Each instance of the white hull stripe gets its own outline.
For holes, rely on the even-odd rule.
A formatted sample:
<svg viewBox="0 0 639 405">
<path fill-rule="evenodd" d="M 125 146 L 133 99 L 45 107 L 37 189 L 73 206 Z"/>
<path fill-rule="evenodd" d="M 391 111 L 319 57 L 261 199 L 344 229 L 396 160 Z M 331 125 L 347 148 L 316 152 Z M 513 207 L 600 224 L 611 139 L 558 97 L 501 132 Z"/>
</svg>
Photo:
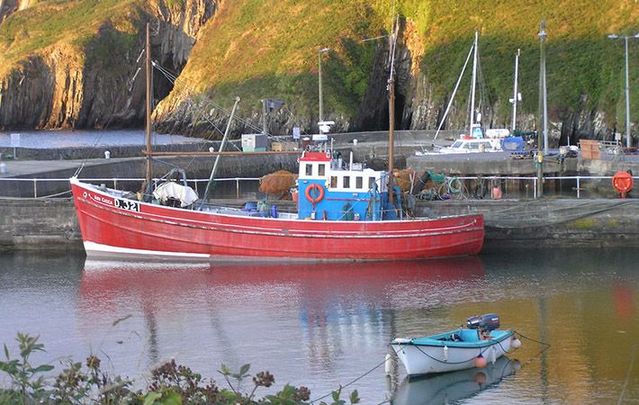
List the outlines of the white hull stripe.
<svg viewBox="0 0 639 405">
<path fill-rule="evenodd" d="M 138 249 L 116 247 L 97 243 L 88 241 L 84 241 L 84 247 L 88 256 L 122 255 L 134 255 L 138 256 L 140 255 L 152 257 L 154 256 L 159 257 L 181 257 L 192 258 L 207 259 L 211 256 L 208 254 L 188 253 L 157 251 Z"/>
</svg>

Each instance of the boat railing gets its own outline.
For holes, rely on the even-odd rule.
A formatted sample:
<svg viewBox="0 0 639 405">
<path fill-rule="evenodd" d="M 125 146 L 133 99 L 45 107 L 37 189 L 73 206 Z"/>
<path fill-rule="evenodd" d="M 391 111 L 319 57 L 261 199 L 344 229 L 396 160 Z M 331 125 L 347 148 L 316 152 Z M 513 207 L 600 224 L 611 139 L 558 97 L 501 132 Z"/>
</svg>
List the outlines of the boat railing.
<svg viewBox="0 0 639 405">
<path fill-rule="evenodd" d="M 534 176 L 469 176 L 447 177 L 447 184 L 457 184 L 456 180 L 460 181 L 462 186 L 450 191 L 446 188 L 437 190 L 440 197 L 459 199 L 490 198 L 490 187 L 497 185 L 502 191 L 502 198 L 521 199 L 537 199 L 537 183 L 539 179 Z M 613 198 L 618 195 L 612 186 L 612 176 L 545 176 L 542 180 L 544 184 L 544 196 L 556 198 Z M 0 198 L 70 198 L 69 178 L 26 178 L 0 177 Z M 247 193 L 256 193 L 260 178 L 255 177 L 214 178 L 215 183 L 234 184 L 234 187 L 226 188 L 224 198 L 245 198 Z M 83 178 L 82 181 L 95 184 L 104 184 L 114 189 L 125 190 L 133 190 L 140 187 L 144 178 L 102 177 L 100 178 Z M 201 196 L 209 179 L 187 179 L 187 183 Z M 639 176 L 632 176 L 635 181 L 639 180 Z"/>
</svg>

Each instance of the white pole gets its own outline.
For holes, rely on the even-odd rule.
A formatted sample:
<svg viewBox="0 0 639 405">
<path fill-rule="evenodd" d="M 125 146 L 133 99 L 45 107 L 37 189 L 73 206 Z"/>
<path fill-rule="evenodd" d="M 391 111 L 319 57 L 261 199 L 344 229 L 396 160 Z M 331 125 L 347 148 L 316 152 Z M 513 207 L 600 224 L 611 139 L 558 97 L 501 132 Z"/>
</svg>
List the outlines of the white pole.
<svg viewBox="0 0 639 405">
<path fill-rule="evenodd" d="M 512 126 L 512 132 L 514 133 L 516 126 L 517 102 L 518 104 L 518 66 L 520 53 L 520 49 L 518 49 L 516 54 L 515 63 L 514 87 L 513 94 L 513 103 Z"/>
<path fill-rule="evenodd" d="M 477 72 L 478 46 L 478 31 L 475 31 L 474 50 L 472 75 L 471 90 L 470 118 L 469 136 L 472 136 L 472 132 L 475 121 L 475 103 L 476 81 Z"/>
</svg>

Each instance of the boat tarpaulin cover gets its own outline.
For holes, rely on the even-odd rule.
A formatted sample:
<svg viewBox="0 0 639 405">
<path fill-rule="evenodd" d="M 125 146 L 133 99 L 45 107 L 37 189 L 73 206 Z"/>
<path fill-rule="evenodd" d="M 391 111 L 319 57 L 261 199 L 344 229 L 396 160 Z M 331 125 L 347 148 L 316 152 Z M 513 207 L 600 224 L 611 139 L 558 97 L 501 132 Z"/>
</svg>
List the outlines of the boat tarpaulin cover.
<svg viewBox="0 0 639 405">
<path fill-rule="evenodd" d="M 183 208 L 195 202 L 198 198 L 197 193 L 190 187 L 181 185 L 174 182 L 166 182 L 157 187 L 153 193 L 154 197 L 163 202 L 164 202 L 169 198 L 173 198 L 179 200 Z"/>
</svg>

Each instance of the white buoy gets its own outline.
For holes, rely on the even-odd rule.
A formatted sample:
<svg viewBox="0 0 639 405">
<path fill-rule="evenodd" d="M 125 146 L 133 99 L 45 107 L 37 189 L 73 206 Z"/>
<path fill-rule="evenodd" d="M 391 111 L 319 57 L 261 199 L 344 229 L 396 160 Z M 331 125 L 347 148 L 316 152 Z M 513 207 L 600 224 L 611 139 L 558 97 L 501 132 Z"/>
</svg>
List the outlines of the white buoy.
<svg viewBox="0 0 639 405">
<path fill-rule="evenodd" d="M 394 360 L 392 356 L 388 353 L 387 352 L 385 359 L 385 374 L 388 376 L 392 374 L 394 367 Z"/>
<path fill-rule="evenodd" d="M 513 338 L 511 342 L 511 346 L 513 349 L 517 349 L 521 347 L 522 343 L 521 342 L 518 338 Z"/>
</svg>

